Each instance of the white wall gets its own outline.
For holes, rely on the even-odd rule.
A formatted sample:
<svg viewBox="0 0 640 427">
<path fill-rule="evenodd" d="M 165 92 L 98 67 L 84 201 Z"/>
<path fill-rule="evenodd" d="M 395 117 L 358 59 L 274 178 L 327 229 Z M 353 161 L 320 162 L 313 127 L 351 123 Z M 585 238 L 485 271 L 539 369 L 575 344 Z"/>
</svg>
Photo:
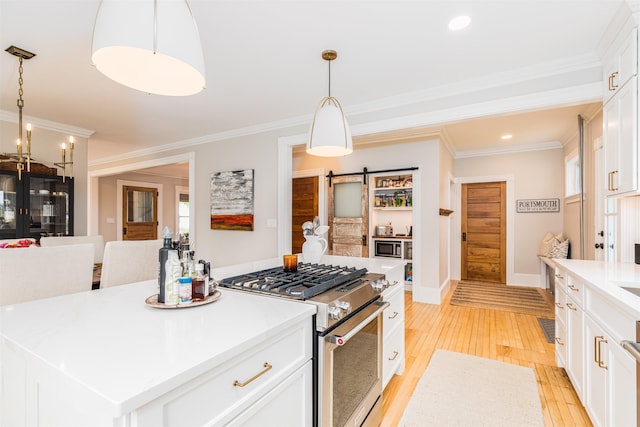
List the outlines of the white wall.
<svg viewBox="0 0 640 427">
<path fill-rule="evenodd" d="M 349 156 L 337 158 L 322 158 L 310 156 L 305 153 L 296 153 L 293 157 L 293 170 L 297 171 L 323 168 L 325 172 L 344 173 L 360 172 L 366 167 L 368 171 L 418 167 L 414 174 L 413 202 L 414 206 L 413 223 L 413 267 L 414 283 L 412 287 L 414 300 L 423 302 L 440 303 L 440 286 L 448 276 L 449 234 L 448 229 L 438 215 L 442 200 L 448 198 L 448 177 L 452 172 L 451 156 L 447 153 L 441 156 L 441 144 L 436 138 L 426 141 L 382 146 L 370 145 L 356 146 L 353 153 Z M 442 175 L 447 179 L 444 190 L 440 182 Z"/>
<path fill-rule="evenodd" d="M 546 199 L 557 198 L 563 201 L 564 161 L 562 148 L 548 150 L 455 159 L 455 177 L 468 177 L 506 175 L 512 175 L 514 179 L 514 200 L 525 199 Z M 540 266 L 537 254 L 541 240 L 547 231 L 556 233 L 563 231 L 563 216 L 564 206 L 561 202 L 560 212 L 554 213 L 515 213 L 513 226 L 514 234 L 514 271 L 516 275 L 540 275 Z M 530 285 L 530 283 L 509 283 L 513 284 L 525 284 Z"/>
<path fill-rule="evenodd" d="M 130 173 L 121 174 L 102 177 L 99 180 L 99 205 L 98 226 L 99 234 L 103 235 L 104 241 L 118 240 L 117 218 L 122 215 L 117 208 L 118 189 L 117 184 L 117 180 L 124 180 L 132 182 L 151 183 L 160 185 L 162 190 L 162 206 L 160 206 L 159 216 L 163 219 L 159 226 L 160 234 L 165 226 L 168 226 L 174 233 L 176 228 L 175 185 L 188 186 L 188 180 L 154 176 L 146 174 Z M 108 220 L 113 219 L 115 222 L 108 222 Z"/>
</svg>

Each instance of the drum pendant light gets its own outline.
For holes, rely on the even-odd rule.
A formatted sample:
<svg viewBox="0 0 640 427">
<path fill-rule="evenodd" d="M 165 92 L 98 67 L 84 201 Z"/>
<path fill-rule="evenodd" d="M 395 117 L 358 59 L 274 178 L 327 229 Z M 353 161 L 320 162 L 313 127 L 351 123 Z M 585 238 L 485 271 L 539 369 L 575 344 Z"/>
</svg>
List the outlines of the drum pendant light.
<svg viewBox="0 0 640 427">
<path fill-rule="evenodd" d="M 115 81 L 128 87 L 152 94 L 175 96 L 193 95 L 205 88 L 205 69 L 201 43 L 197 27 L 189 6 L 186 0 L 141 0 L 133 1 L 111 0 L 101 0 L 94 27 L 92 46 L 92 61 L 100 72 Z"/>
<path fill-rule="evenodd" d="M 328 62 L 329 66 L 329 89 L 328 96 L 324 97 L 317 106 L 311 126 L 308 140 L 306 148 L 306 152 L 312 155 L 327 157 L 334 157 L 347 155 L 353 152 L 352 136 L 341 106 L 338 100 L 331 96 L 331 62 L 337 58 L 337 53 L 332 50 L 327 50 L 322 52 L 322 58 Z"/>
</svg>

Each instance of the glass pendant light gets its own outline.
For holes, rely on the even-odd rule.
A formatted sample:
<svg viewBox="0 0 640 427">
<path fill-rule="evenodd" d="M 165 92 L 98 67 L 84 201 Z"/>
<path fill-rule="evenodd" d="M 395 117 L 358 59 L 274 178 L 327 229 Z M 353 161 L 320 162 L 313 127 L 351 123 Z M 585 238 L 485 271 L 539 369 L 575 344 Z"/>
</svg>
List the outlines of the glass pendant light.
<svg viewBox="0 0 640 427">
<path fill-rule="evenodd" d="M 206 82 L 204 60 L 199 33 L 190 8 L 186 0 L 141 0 L 133 1 L 111 0 L 101 0 L 94 27 L 92 46 L 92 61 L 100 72 L 115 81 L 128 87 L 152 94 L 175 96 L 193 95 L 203 90 Z"/>
<path fill-rule="evenodd" d="M 317 106 L 311 126 L 309 137 L 306 148 L 306 152 L 312 155 L 327 157 L 334 157 L 347 155 L 353 152 L 352 136 L 341 106 L 339 102 L 336 98 L 331 96 L 331 73 L 330 66 L 331 62 L 337 58 L 337 53 L 332 50 L 327 50 L 322 52 L 322 58 L 328 62 L 329 66 L 329 89 L 328 96 L 324 97 Z"/>
</svg>

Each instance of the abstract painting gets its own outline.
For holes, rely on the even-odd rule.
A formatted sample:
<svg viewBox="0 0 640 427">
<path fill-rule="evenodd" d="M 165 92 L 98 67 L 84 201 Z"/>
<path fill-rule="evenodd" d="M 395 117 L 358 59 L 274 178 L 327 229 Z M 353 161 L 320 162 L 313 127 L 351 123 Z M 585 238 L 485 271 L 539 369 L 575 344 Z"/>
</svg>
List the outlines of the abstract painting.
<svg viewBox="0 0 640 427">
<path fill-rule="evenodd" d="M 211 181 L 210 190 L 211 202 L 210 206 L 211 224 L 211 229 L 224 230 L 231 230 L 254 231 L 254 169 L 245 170 L 220 172 L 211 173 Z"/>
</svg>

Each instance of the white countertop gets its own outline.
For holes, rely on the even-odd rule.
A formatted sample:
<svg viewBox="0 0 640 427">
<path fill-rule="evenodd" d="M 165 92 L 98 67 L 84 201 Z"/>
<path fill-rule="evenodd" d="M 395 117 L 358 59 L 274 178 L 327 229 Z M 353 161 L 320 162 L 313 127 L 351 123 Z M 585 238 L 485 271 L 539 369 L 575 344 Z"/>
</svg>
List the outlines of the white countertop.
<svg viewBox="0 0 640 427">
<path fill-rule="evenodd" d="M 640 265 L 632 263 L 610 263 L 597 261 L 566 259 L 552 259 L 554 263 L 568 270 L 577 276 L 583 281 L 588 283 L 596 290 L 618 301 L 625 310 L 640 321 L 640 297 L 621 288 L 624 287 L 640 288 Z"/>
<path fill-rule="evenodd" d="M 221 288 L 222 298 L 210 304 L 182 309 L 164 309 L 149 307 L 144 302 L 147 297 L 157 293 L 156 280 L 40 300 L 0 308 L 0 338 L 22 348 L 28 354 L 44 361 L 65 375 L 101 396 L 112 406 L 113 416 L 117 417 L 152 400 L 191 379 L 250 348 L 257 339 L 264 339 L 277 333 L 285 326 L 315 314 L 315 306 L 284 299 L 270 298 Z"/>
<path fill-rule="evenodd" d="M 172 389 L 250 348 L 257 339 L 265 339 L 278 333 L 280 329 L 315 313 L 315 306 L 281 298 L 273 298 L 221 288 L 222 298 L 211 304 L 181 309 L 163 309 L 146 306 L 144 302 L 146 298 L 157 293 L 157 281 L 154 280 L 0 307 L 0 338 L 23 349 L 26 353 L 54 367 L 57 371 L 99 395 L 110 404 L 114 418 L 120 416 L 158 397 Z M 365 268 L 372 272 L 395 275 L 403 271 L 404 260 L 323 256 L 320 263 Z M 281 257 L 214 269 L 211 275 L 217 279 L 281 265 Z"/>
</svg>

